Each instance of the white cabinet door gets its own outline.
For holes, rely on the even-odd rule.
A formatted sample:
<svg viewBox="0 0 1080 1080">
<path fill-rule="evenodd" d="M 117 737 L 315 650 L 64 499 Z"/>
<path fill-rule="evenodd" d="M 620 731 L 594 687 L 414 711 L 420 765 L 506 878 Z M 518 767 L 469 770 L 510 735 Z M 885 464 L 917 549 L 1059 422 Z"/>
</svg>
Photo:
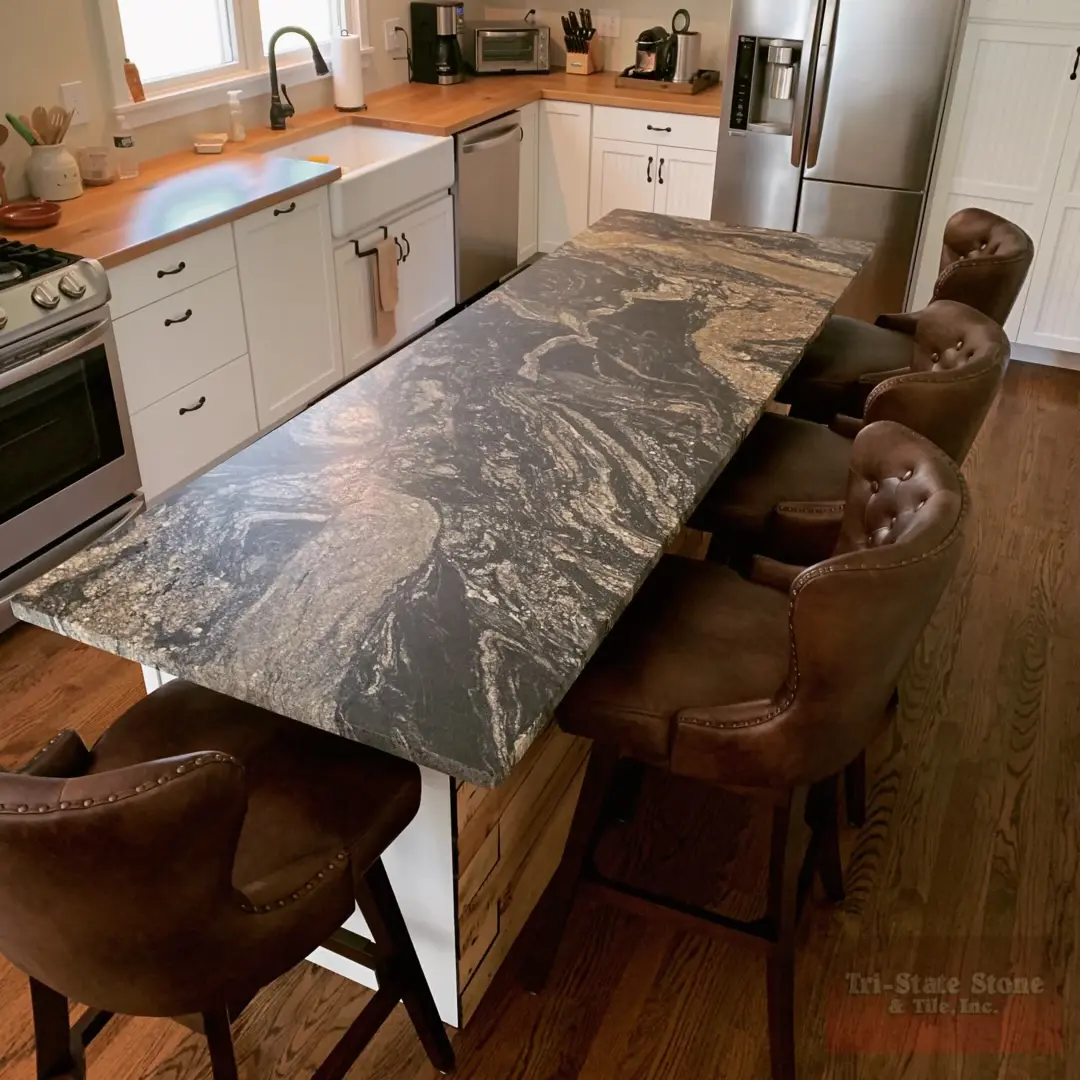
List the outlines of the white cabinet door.
<svg viewBox="0 0 1080 1080">
<path fill-rule="evenodd" d="M 409 214 L 389 224 L 390 235 L 398 239 L 402 252 L 402 260 L 398 267 L 399 277 L 399 302 L 397 312 L 397 339 L 409 337 L 424 329 L 456 305 L 456 266 L 452 196 L 445 196 L 436 202 Z"/>
<path fill-rule="evenodd" d="M 578 103 L 547 100 L 540 102 L 538 247 L 542 252 L 550 252 L 587 227 L 589 210 L 591 106 Z"/>
<path fill-rule="evenodd" d="M 655 192 L 655 212 L 678 216 L 703 219 L 710 219 L 716 159 L 716 152 L 660 146 L 658 152 Z"/>
<path fill-rule="evenodd" d="M 658 172 L 658 151 L 656 146 L 635 142 L 605 139 L 593 139 L 590 174 L 589 223 L 593 223 L 612 210 L 625 209 L 651 212 L 654 208 L 655 191 Z"/>
<path fill-rule="evenodd" d="M 344 371 L 347 377 L 368 367 L 394 347 L 400 336 L 400 329 L 390 341 L 381 343 L 377 340 L 375 306 L 375 287 L 376 259 L 373 255 L 358 256 L 357 251 L 368 252 L 383 236 L 381 229 L 359 239 L 356 245 L 351 243 L 335 250 L 335 261 Z"/>
<path fill-rule="evenodd" d="M 522 130 L 522 139 L 520 155 L 518 248 L 518 263 L 521 264 L 537 252 L 538 247 L 539 119 L 539 103 L 534 102 L 520 108 L 520 122 Z"/>
<path fill-rule="evenodd" d="M 1038 251 L 1080 81 L 1069 80 L 1080 42 L 1076 32 L 1046 28 L 969 23 L 948 108 L 948 115 L 934 176 L 930 210 L 925 221 L 914 298 L 917 307 L 929 300 L 938 271 L 944 225 L 953 212 L 968 206 L 982 207 L 1012 220 L 1031 234 Z M 1005 330 L 1015 338 L 1025 299 L 1023 293 Z"/>
<path fill-rule="evenodd" d="M 1073 110 L 1073 118 L 1041 241 L 1036 250 L 1036 257 L 1018 339 L 1022 344 L 1080 353 L 1080 104 Z"/>
<path fill-rule="evenodd" d="M 322 188 L 239 220 L 234 225 L 238 263 L 260 428 L 266 428 L 295 412 L 343 377 L 329 210 L 326 190 Z"/>
</svg>

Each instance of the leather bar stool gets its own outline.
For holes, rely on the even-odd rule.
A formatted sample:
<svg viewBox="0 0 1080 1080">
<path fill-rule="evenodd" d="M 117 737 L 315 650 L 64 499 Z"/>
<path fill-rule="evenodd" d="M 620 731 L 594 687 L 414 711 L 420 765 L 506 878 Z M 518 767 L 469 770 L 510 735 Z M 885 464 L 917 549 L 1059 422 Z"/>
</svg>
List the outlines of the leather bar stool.
<svg viewBox="0 0 1080 1080">
<path fill-rule="evenodd" d="M 828 424 L 837 413 L 861 416 L 868 396 L 876 384 L 912 366 L 912 339 L 904 332 L 906 315 L 881 315 L 875 325 L 842 316 L 831 316 L 776 399 L 791 405 L 791 415 Z M 970 208 L 954 213 L 945 228 L 940 271 L 931 300 L 951 300 L 968 304 L 1003 327 L 1022 288 L 1034 256 L 1032 239 L 1019 227 L 991 212 Z"/>
<path fill-rule="evenodd" d="M 867 401 L 864 420 L 838 416 L 831 427 L 765 412 L 690 519 L 691 527 L 713 534 L 709 557 L 726 558 L 740 565 L 757 553 L 795 564 L 807 565 L 831 553 L 840 527 L 854 435 L 865 425 L 881 420 L 896 420 L 929 439 L 962 464 L 998 391 L 1010 349 L 1003 330 L 986 316 L 958 302 L 936 301 L 922 311 L 901 316 L 904 336 L 911 342 L 913 368 L 876 386 Z"/>
<path fill-rule="evenodd" d="M 399 1000 L 403 1002 L 433 1065 L 442 1072 L 453 1068 L 453 1054 L 380 857 L 416 814 L 420 801 L 420 775 L 416 765 L 177 680 L 131 707 L 89 751 L 72 731 L 57 736 L 20 774 L 0 774 L 0 952 L 30 977 L 39 1080 L 84 1076 L 83 1049 L 112 1013 L 166 1017 L 201 1016 L 216 1080 L 237 1077 L 229 1021 L 261 989 L 323 945 L 375 970 L 380 988 L 314 1075 L 319 1080 L 341 1079 Z M 374 941 L 339 930 L 358 904 Z M 68 998 L 94 1006 L 70 1029 Z"/>
<path fill-rule="evenodd" d="M 832 558 L 793 575 L 779 564 L 759 561 L 756 580 L 745 580 L 728 567 L 671 556 L 662 560 L 560 706 L 556 717 L 563 730 L 595 740 L 561 864 L 546 892 L 523 974 L 530 990 L 544 986 L 580 879 L 633 910 L 665 915 L 690 928 L 726 935 L 737 932 L 765 949 L 773 1080 L 795 1077 L 794 1006 L 794 934 L 798 911 L 816 861 L 831 898 L 843 895 L 835 846 L 837 773 L 878 734 L 891 691 L 956 565 L 968 503 L 960 470 L 939 448 L 900 425 L 884 421 L 865 428 L 855 440 L 843 528 Z M 752 923 L 735 920 L 601 877 L 593 861 L 606 793 L 620 757 L 759 796 L 773 807 L 767 913 Z"/>
</svg>

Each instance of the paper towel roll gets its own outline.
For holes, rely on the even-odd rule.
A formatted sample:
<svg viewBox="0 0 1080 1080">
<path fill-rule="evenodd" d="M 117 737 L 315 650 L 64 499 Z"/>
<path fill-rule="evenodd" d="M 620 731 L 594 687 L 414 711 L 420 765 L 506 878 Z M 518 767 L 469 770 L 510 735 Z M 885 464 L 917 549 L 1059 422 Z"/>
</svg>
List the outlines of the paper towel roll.
<svg viewBox="0 0 1080 1080">
<path fill-rule="evenodd" d="M 363 84 L 361 39 L 357 34 L 336 36 L 332 41 L 332 59 L 334 100 L 336 108 L 345 111 L 355 111 L 365 108 Z"/>
</svg>

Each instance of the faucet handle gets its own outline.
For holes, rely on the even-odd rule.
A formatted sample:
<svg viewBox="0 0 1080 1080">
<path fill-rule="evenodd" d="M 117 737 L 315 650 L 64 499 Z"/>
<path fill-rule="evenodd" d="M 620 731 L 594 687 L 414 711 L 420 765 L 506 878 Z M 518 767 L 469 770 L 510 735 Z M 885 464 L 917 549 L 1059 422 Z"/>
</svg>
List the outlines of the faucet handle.
<svg viewBox="0 0 1080 1080">
<path fill-rule="evenodd" d="M 281 94 L 284 98 L 286 104 L 284 107 L 284 114 L 287 118 L 295 115 L 295 109 L 287 92 L 287 87 L 283 82 L 280 88 Z"/>
</svg>

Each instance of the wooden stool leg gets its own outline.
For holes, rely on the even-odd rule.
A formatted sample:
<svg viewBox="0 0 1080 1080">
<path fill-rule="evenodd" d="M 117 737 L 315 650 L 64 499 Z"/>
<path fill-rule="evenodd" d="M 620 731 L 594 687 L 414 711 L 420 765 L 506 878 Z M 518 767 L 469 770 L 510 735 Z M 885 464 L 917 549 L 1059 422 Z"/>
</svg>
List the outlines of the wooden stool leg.
<svg viewBox="0 0 1080 1080">
<path fill-rule="evenodd" d="M 850 825 L 860 829 L 866 822 L 866 756 L 864 751 L 852 762 L 845 767 L 844 778 L 846 816 Z"/>
<path fill-rule="evenodd" d="M 357 901 L 371 931 L 376 946 L 386 959 L 376 970 L 382 987 L 384 980 L 380 969 L 384 968 L 399 980 L 400 996 L 432 1065 L 441 1072 L 450 1072 L 455 1066 L 454 1054 L 392 888 L 381 860 L 377 860 L 363 876 L 357 887 Z"/>
<path fill-rule="evenodd" d="M 209 1049 L 214 1080 L 238 1080 L 238 1075 L 230 1026 L 227 1010 L 221 1010 L 204 1013 L 203 1018 L 205 1033 Z"/>
<path fill-rule="evenodd" d="M 31 977 L 29 982 L 34 1029 L 37 1080 L 83 1080 L 86 1071 L 80 1044 L 73 1043 L 69 1021 L 68 1002 L 65 997 Z"/>
<path fill-rule="evenodd" d="M 838 819 L 839 809 L 839 776 L 835 775 L 811 787 L 808 803 L 809 823 L 813 831 L 813 844 L 817 871 L 821 879 L 826 895 L 831 902 L 840 903 L 845 897 L 842 863 L 840 852 Z"/>
<path fill-rule="evenodd" d="M 524 932 L 532 935 L 532 942 L 521 966 L 521 982 L 530 993 L 539 993 L 546 985 L 571 911 L 578 882 L 585 861 L 590 855 L 595 842 L 595 834 L 601 819 L 606 795 L 619 760 L 618 751 L 594 742 L 561 861 L 534 912 L 535 920 L 531 919 Z"/>
<path fill-rule="evenodd" d="M 769 879 L 768 914 L 774 925 L 776 937 L 767 959 L 767 993 L 772 1080 L 794 1080 L 796 1069 L 794 1033 L 794 940 L 798 906 L 799 880 L 806 847 L 807 833 L 805 822 L 808 791 L 805 787 L 794 790 L 789 802 L 774 809 L 773 816 Z"/>
</svg>

